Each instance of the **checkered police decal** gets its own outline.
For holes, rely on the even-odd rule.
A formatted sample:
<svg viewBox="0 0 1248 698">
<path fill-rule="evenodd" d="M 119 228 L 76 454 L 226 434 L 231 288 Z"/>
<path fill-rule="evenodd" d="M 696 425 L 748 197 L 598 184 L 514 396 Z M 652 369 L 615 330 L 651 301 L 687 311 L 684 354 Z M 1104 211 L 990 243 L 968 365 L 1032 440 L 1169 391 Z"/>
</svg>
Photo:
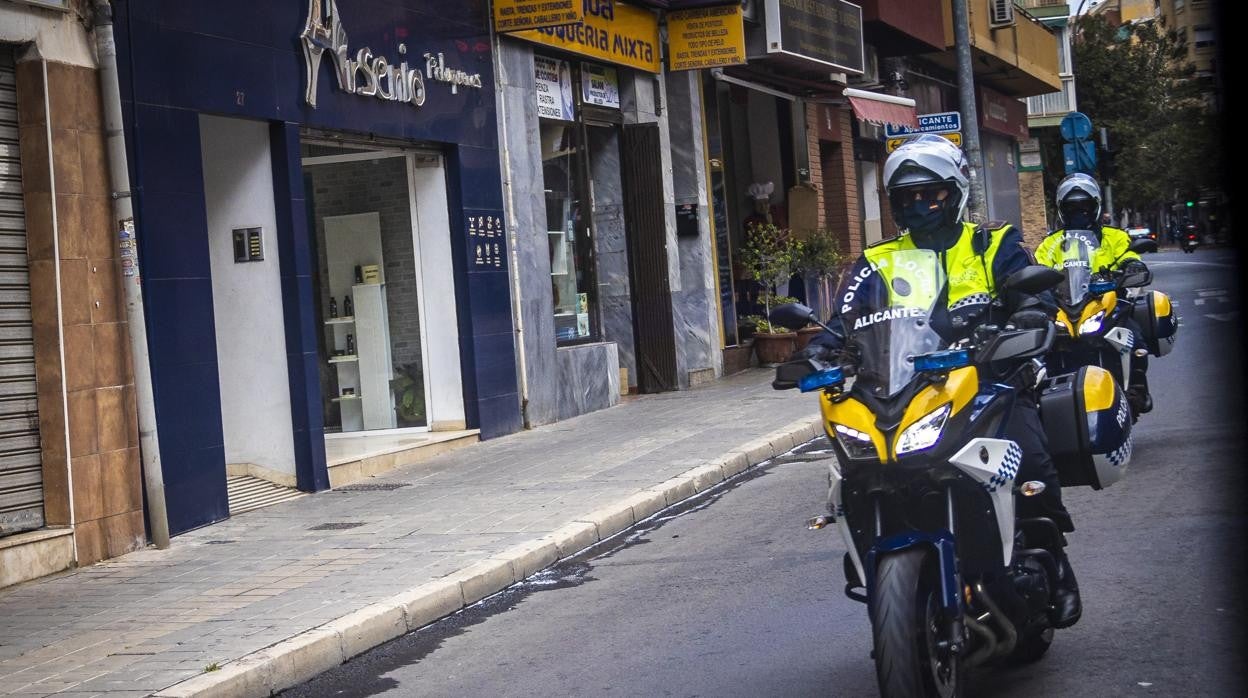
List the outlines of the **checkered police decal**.
<svg viewBox="0 0 1248 698">
<path fill-rule="evenodd" d="M 991 296 L 983 293 L 977 293 L 966 296 L 950 305 L 949 310 L 957 310 L 961 308 L 973 305 L 985 305 L 991 302 Z"/>
<path fill-rule="evenodd" d="M 998 471 L 986 482 L 981 484 L 988 493 L 995 493 L 998 488 L 1009 484 L 1016 476 L 1021 462 L 1022 450 L 1016 443 L 1010 442 Z"/>
<path fill-rule="evenodd" d="M 1129 434 L 1128 437 L 1121 446 L 1110 453 L 1106 456 L 1111 465 L 1117 468 L 1124 468 L 1129 463 L 1132 453 L 1132 438 Z"/>
</svg>

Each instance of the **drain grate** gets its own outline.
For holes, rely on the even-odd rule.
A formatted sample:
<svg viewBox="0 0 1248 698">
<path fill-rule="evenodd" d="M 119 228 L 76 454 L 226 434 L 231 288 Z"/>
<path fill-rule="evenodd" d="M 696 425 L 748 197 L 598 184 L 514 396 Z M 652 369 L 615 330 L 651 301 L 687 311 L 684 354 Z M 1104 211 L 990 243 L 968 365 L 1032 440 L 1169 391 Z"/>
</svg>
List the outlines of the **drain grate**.
<svg viewBox="0 0 1248 698">
<path fill-rule="evenodd" d="M 359 527 L 364 525 L 364 522 L 327 522 L 309 528 L 310 531 L 335 530 L 344 530 Z"/>
<path fill-rule="evenodd" d="M 400 488 L 409 486 L 409 483 L 358 483 L 334 489 L 333 492 L 356 492 L 379 491 L 392 491 Z"/>
</svg>

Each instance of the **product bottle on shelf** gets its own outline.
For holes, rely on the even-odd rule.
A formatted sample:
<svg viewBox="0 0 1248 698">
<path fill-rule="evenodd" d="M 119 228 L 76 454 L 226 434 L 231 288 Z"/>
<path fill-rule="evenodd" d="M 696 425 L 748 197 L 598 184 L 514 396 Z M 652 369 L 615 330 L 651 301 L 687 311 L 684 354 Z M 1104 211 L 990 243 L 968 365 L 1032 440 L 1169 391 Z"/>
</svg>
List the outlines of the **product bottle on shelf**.
<svg viewBox="0 0 1248 698">
<path fill-rule="evenodd" d="M 338 312 L 336 300 L 332 296 L 329 303 L 329 318 L 338 318 Z"/>
<path fill-rule="evenodd" d="M 344 315 L 348 317 L 353 317 L 353 305 L 350 294 L 344 297 L 343 308 Z"/>
<path fill-rule="evenodd" d="M 355 355 L 355 344 L 353 334 L 348 334 L 346 338 L 346 351 L 348 355 Z"/>
</svg>

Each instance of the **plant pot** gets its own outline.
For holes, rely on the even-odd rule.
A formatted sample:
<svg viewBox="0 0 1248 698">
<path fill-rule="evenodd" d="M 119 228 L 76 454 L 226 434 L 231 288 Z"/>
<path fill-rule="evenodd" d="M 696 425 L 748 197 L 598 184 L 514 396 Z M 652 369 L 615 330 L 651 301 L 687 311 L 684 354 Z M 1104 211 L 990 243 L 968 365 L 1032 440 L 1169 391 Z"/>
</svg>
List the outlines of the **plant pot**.
<svg viewBox="0 0 1248 698">
<path fill-rule="evenodd" d="M 799 350 L 803 349 L 812 341 L 814 337 L 824 331 L 819 327 L 806 327 L 798 330 L 796 340 L 795 349 Z"/>
<path fill-rule="evenodd" d="M 785 362 L 796 349 L 797 332 L 775 334 L 759 333 L 754 334 L 754 347 L 761 365 L 773 365 Z"/>
</svg>

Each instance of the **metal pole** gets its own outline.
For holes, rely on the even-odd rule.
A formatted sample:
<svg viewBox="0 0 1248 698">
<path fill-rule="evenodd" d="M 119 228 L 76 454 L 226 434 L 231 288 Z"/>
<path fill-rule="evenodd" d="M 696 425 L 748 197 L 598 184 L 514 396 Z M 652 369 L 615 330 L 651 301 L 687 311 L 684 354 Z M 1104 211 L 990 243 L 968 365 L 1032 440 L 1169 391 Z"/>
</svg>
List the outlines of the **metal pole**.
<svg viewBox="0 0 1248 698">
<path fill-rule="evenodd" d="M 1110 179 L 1106 178 L 1104 184 L 1105 200 L 1106 212 L 1109 213 L 1111 220 L 1111 225 L 1115 225 L 1115 214 L 1112 196 L 1112 184 Z M 1100 127 L 1100 139 L 1103 152 L 1108 151 L 1108 146 L 1107 127 Z"/>
<path fill-rule="evenodd" d="M 986 199 L 982 175 L 982 157 L 979 137 L 974 78 L 969 33 L 969 17 L 966 0 L 952 0 L 960 110 L 964 121 L 963 142 L 969 164 L 970 198 L 968 209 L 969 218 L 975 222 L 985 222 L 987 215 Z"/>
<path fill-rule="evenodd" d="M 168 548 L 170 538 L 154 405 L 142 293 L 137 254 L 137 241 L 126 156 L 111 7 L 108 0 L 96 0 L 94 23 L 105 128 L 108 163 L 112 186 L 113 217 L 118 227 L 118 257 L 121 263 L 121 278 L 125 296 L 125 308 L 133 363 L 140 439 L 140 448 L 152 541 L 160 549 Z"/>
</svg>

